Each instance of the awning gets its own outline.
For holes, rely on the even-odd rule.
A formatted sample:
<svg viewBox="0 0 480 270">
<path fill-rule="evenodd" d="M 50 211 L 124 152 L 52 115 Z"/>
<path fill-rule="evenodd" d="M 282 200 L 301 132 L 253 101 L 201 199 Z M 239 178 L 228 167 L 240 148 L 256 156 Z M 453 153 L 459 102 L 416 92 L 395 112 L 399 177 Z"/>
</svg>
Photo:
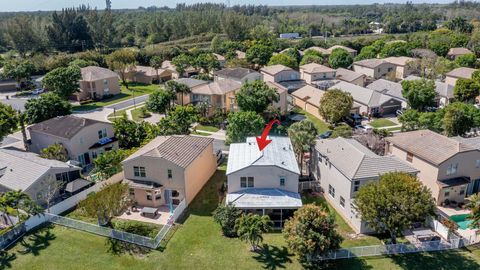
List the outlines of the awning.
<svg viewBox="0 0 480 270">
<path fill-rule="evenodd" d="M 92 184 L 90 181 L 80 178 L 68 183 L 67 184 L 65 190 L 66 191 L 72 193 L 73 193 L 79 190 Z"/>
<path fill-rule="evenodd" d="M 292 192 L 279 189 L 270 189 L 252 188 L 226 194 L 227 196 L 226 202 L 233 205 L 238 208 L 245 209 L 258 209 L 262 208 L 267 209 L 296 209 L 301 207 L 302 205 L 300 194 L 296 192 Z"/>
<path fill-rule="evenodd" d="M 437 182 L 441 188 L 465 185 L 470 183 L 470 178 L 466 177 L 456 177 L 458 178 L 454 178 L 442 180 L 437 180 Z"/>
<path fill-rule="evenodd" d="M 116 137 L 113 137 L 109 138 L 104 138 L 100 140 L 88 148 L 91 149 L 95 149 L 104 146 L 108 144 L 110 144 L 118 140 Z"/>
</svg>

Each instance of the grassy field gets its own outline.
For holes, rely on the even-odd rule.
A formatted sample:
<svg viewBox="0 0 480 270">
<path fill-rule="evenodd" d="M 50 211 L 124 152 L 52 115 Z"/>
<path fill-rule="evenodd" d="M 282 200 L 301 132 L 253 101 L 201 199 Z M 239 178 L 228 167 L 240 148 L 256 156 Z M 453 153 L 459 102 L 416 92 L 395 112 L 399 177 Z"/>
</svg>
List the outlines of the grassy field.
<svg viewBox="0 0 480 270">
<path fill-rule="evenodd" d="M 195 126 L 195 129 L 201 131 L 215 132 L 219 131 L 219 128 L 214 126 L 210 126 L 198 124 L 198 125 Z"/>
<path fill-rule="evenodd" d="M 225 170 L 219 170 L 206 185 L 191 204 L 184 222 L 175 227 L 175 233 L 157 250 L 142 254 L 116 254 L 109 251 L 106 238 L 58 226 L 43 228 L 25 238 L 25 243 L 18 243 L 0 258 L 0 269 L 30 269 L 34 270 L 55 269 L 92 269 L 111 270 L 136 269 L 140 270 L 167 269 L 303 269 L 296 257 L 288 251 L 285 241 L 280 233 L 269 233 L 264 236 L 263 251 L 258 253 L 250 252 L 248 244 L 236 238 L 222 237 L 219 226 L 212 220 L 211 213 L 222 199 L 220 189 L 225 180 Z M 480 269 L 480 249 L 414 254 L 398 256 L 353 259 L 333 261 L 323 269 L 342 269 L 346 270 L 371 269 L 389 270 L 412 269 L 433 269 L 460 270 Z M 317 198 L 305 198 L 306 202 L 321 204 L 326 202 Z M 337 219 L 340 231 L 349 229 Z M 28 245 L 31 251 L 23 255 L 24 245 Z"/>
<path fill-rule="evenodd" d="M 121 86 L 121 93 L 110 98 L 99 101 L 73 107 L 73 111 L 87 111 L 114 104 L 123 101 L 133 98 L 133 93 L 135 96 L 139 96 L 151 93 L 158 89 L 159 89 L 159 85 L 154 84 L 150 85 L 141 84 L 137 83 L 129 83 L 129 90 L 125 86 Z"/>
<path fill-rule="evenodd" d="M 315 125 L 319 133 L 320 134 L 326 131 L 330 130 L 328 124 L 324 122 L 324 121 L 305 111 L 297 107 L 295 109 L 296 114 L 297 113 L 303 115 L 309 120 L 313 122 Z"/>
<path fill-rule="evenodd" d="M 137 122 L 143 121 L 145 118 L 140 116 L 142 116 L 142 108 L 144 108 L 144 106 L 140 106 L 142 107 L 136 107 L 138 108 L 134 109 L 131 111 L 132 119 Z M 150 115 L 147 117 L 151 116 L 151 113 L 147 111 L 147 115 L 148 114 Z"/>
<path fill-rule="evenodd" d="M 369 123 L 369 125 L 375 128 L 387 127 L 392 126 L 396 126 L 397 124 L 390 120 L 383 118 L 379 118 Z"/>
</svg>

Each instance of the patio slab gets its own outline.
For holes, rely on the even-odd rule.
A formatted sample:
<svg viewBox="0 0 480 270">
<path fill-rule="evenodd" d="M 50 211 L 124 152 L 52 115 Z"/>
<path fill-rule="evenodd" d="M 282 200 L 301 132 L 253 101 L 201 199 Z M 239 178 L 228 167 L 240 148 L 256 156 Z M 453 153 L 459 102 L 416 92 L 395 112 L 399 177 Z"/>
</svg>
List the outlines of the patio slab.
<svg viewBox="0 0 480 270">
<path fill-rule="evenodd" d="M 143 222 L 156 224 L 160 225 L 164 225 L 168 223 L 167 222 L 171 215 L 167 206 L 162 206 L 157 208 L 158 209 L 158 213 L 156 217 L 154 218 L 143 216 L 141 215 L 141 211 L 143 207 L 138 207 L 138 211 L 134 212 L 131 211 L 128 215 L 126 211 L 121 215 L 116 218 L 127 220 L 130 220 Z"/>
</svg>

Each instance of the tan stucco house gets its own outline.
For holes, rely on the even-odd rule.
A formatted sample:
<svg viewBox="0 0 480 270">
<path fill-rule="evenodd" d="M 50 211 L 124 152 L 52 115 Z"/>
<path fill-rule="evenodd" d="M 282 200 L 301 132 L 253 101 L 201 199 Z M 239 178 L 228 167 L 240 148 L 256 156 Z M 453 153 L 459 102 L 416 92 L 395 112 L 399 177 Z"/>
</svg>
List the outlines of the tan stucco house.
<svg viewBox="0 0 480 270">
<path fill-rule="evenodd" d="M 179 205 L 181 201 L 185 200 L 186 204 L 188 205 L 214 173 L 217 166 L 216 159 L 213 149 L 213 139 L 209 138 L 184 135 L 176 135 L 172 136 L 159 136 L 141 148 L 122 162 L 124 173 L 124 181 L 130 185 L 130 196 L 138 206 L 145 207 L 154 207 Z"/>
<path fill-rule="evenodd" d="M 354 84 L 362 87 L 365 86 L 366 79 L 366 75 L 361 73 L 360 73 L 350 70 L 342 68 L 338 68 L 336 71 L 336 79 L 339 80 Z"/>
<path fill-rule="evenodd" d="M 191 88 L 190 99 L 190 103 L 196 104 L 204 102 L 209 106 L 209 113 L 213 113 L 214 109 L 220 109 L 225 112 L 235 111 L 238 110 L 235 98 L 235 94 L 239 91 L 241 87 L 241 83 L 228 79 L 219 80 L 205 84 L 202 84 Z"/>
<path fill-rule="evenodd" d="M 464 79 L 471 79 L 473 73 L 478 70 L 476 69 L 464 67 L 460 67 L 452 70 L 445 75 L 445 83 L 449 85 L 454 86 L 456 85 L 456 81 L 461 78 Z"/>
<path fill-rule="evenodd" d="M 260 72 L 263 76 L 263 80 L 266 82 L 278 82 L 276 83 L 287 81 L 292 81 L 299 80 L 300 78 L 300 74 L 298 71 L 294 70 L 291 68 L 278 64 L 279 65 L 266 66 L 261 69 Z"/>
<path fill-rule="evenodd" d="M 383 59 L 386 61 L 391 64 L 395 65 L 395 75 L 396 79 L 401 80 L 410 75 L 416 71 L 412 68 L 411 63 L 412 63 L 419 60 L 411 57 L 399 56 L 401 57 L 390 57 Z"/>
<path fill-rule="evenodd" d="M 407 162 L 419 171 L 418 177 L 421 182 L 431 190 L 433 197 L 438 205 L 445 205 L 463 203 L 466 196 L 476 193 L 480 191 L 480 150 L 468 143 L 462 140 L 447 137 L 429 130 L 418 130 L 404 133 L 399 133 L 392 137 L 386 138 L 386 154 L 395 156 Z"/>
<path fill-rule="evenodd" d="M 466 48 L 461 47 L 458 47 L 454 48 L 450 48 L 447 54 L 447 58 L 451 60 L 455 60 L 456 59 L 460 56 L 466 55 L 469 54 L 474 54 L 472 51 Z"/>
<path fill-rule="evenodd" d="M 279 109 L 280 113 L 284 115 L 287 113 L 288 109 L 288 89 L 284 86 L 280 84 L 273 82 L 267 82 L 266 84 L 270 87 L 276 89 L 279 99 L 277 102 L 273 102 L 273 104 L 272 104 L 275 108 Z"/>
<path fill-rule="evenodd" d="M 248 213 L 253 213 L 261 215 L 269 215 L 275 227 L 282 227 L 285 220 L 289 218 L 293 215 L 294 211 L 302 206 L 302 201 L 298 192 L 299 178 L 300 173 L 295 156 L 292 145 L 288 137 L 283 137 L 269 136 L 272 141 L 263 151 L 259 151 L 255 137 L 251 137 L 247 138 L 245 143 L 234 143 L 230 145 L 228 162 L 227 167 L 227 192 L 226 203 L 234 206 Z"/>
<path fill-rule="evenodd" d="M 94 66 L 89 66 L 87 67 L 81 68 L 81 78 L 79 82 L 79 91 L 73 94 L 73 98 L 78 101 L 89 100 L 96 100 L 113 95 L 119 94 L 120 90 L 119 79 L 117 73 L 105 68 Z"/>
<path fill-rule="evenodd" d="M 155 83 L 164 82 L 172 79 L 172 71 L 168 69 L 156 69 L 152 67 L 146 66 L 136 66 L 133 70 L 129 71 L 126 75 L 126 79 L 130 81 L 135 82 L 146 84 L 150 84 Z"/>
<path fill-rule="evenodd" d="M 390 172 L 405 172 L 414 175 L 419 171 L 413 167 L 396 157 L 390 156 L 379 156 L 377 155 L 354 139 L 347 139 L 341 137 L 332 139 L 317 140 L 313 154 L 312 170 L 315 180 L 318 181 L 324 196 L 336 210 L 350 225 L 354 229 L 356 233 L 368 233 L 372 232 L 367 223 L 363 221 L 353 206 L 355 195 L 363 185 L 373 181 L 378 181 L 381 175 Z"/>
<path fill-rule="evenodd" d="M 390 63 L 383 59 L 366 59 L 364 60 L 357 61 L 353 63 L 353 71 L 366 75 L 370 79 L 376 80 L 381 78 L 385 78 L 388 74 L 396 72 L 396 67 L 394 64 Z"/>
<path fill-rule="evenodd" d="M 31 140 L 29 148 L 30 151 L 40 154 L 41 150 L 55 143 L 59 143 L 65 147 L 70 160 L 78 161 L 82 167 L 92 164 L 94 159 L 101 154 L 107 151 L 118 148 L 118 142 L 114 135 L 113 126 L 111 123 L 94 120 L 93 119 L 83 118 L 71 115 L 57 117 L 29 126 L 28 129 Z"/>
<path fill-rule="evenodd" d="M 53 201 L 60 196 L 73 195 L 79 192 L 92 184 L 92 183 L 81 178 L 80 168 L 60 161 L 41 158 L 37 154 L 30 152 L 26 152 L 16 149 L 4 148 L 0 150 L 0 194 L 7 191 L 16 191 L 20 190 L 27 194 L 32 199 L 41 205 L 45 205 L 50 194 L 59 186 L 62 185 L 54 195 L 50 199 Z"/>
<path fill-rule="evenodd" d="M 307 84 L 311 84 L 316 81 L 327 80 L 331 80 L 335 79 L 336 75 L 336 70 L 326 66 L 315 63 L 311 63 L 304 65 L 300 66 L 299 71 L 300 69 L 300 78 L 304 80 Z"/>
</svg>

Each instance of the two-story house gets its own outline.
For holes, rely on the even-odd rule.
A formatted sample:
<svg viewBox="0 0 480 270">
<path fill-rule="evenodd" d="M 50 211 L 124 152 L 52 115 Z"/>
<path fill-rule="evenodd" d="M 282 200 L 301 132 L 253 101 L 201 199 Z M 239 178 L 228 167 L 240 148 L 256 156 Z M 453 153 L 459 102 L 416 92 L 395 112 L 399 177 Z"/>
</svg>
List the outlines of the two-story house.
<svg viewBox="0 0 480 270">
<path fill-rule="evenodd" d="M 370 80 L 376 80 L 381 78 L 385 78 L 389 73 L 396 74 L 396 66 L 393 64 L 383 59 L 365 59 L 363 60 L 357 61 L 353 63 L 353 71 L 366 75 Z"/>
<path fill-rule="evenodd" d="M 418 177 L 421 182 L 431 190 L 434 199 L 438 205 L 446 204 L 444 205 L 463 203 L 466 196 L 476 193 L 480 191 L 480 150 L 463 141 L 447 137 L 429 130 L 419 130 L 408 132 L 400 133 L 386 139 L 386 154 L 395 156 L 407 162 L 419 171 Z"/>
<path fill-rule="evenodd" d="M 390 57 L 383 59 L 386 61 L 391 64 L 395 65 L 395 75 L 396 79 L 401 80 L 406 77 L 410 75 L 415 71 L 413 67 L 411 66 L 415 61 L 419 61 L 417 59 L 410 57 L 401 56 L 399 57 Z"/>
<path fill-rule="evenodd" d="M 363 87 L 365 84 L 366 79 L 366 75 L 361 73 L 355 72 L 354 71 L 342 68 L 338 68 L 336 71 L 336 79 L 357 85 Z"/>
<path fill-rule="evenodd" d="M 248 213 L 254 213 L 262 215 L 269 215 L 276 227 L 282 227 L 284 221 L 292 216 L 295 210 L 302 206 L 301 198 L 298 192 L 299 176 L 300 173 L 292 145 L 288 137 L 278 137 L 270 136 L 271 143 L 260 152 L 255 137 L 248 137 L 245 143 L 231 143 L 229 151 L 229 157 L 227 167 L 227 185 L 228 183 L 226 202 Z"/>
<path fill-rule="evenodd" d="M 288 67 L 279 64 L 277 65 L 266 66 L 261 69 L 260 72 L 263 76 L 263 80 L 266 82 L 275 82 L 277 83 L 287 81 L 292 81 L 299 80 L 300 78 L 300 73 L 292 68 Z"/>
<path fill-rule="evenodd" d="M 92 183 L 86 180 L 81 178 L 80 168 L 60 161 L 41 158 L 36 153 L 26 152 L 12 148 L 4 148 L 0 150 L 0 193 L 8 191 L 16 191 L 20 190 L 28 195 L 32 199 L 41 205 L 45 205 L 47 200 L 54 201 L 61 196 L 66 196 L 75 194 L 92 185 Z"/>
<path fill-rule="evenodd" d="M 234 81 L 230 79 L 225 79 L 198 85 L 199 86 L 191 87 L 191 91 L 189 100 L 191 104 L 206 103 L 208 106 L 208 114 L 214 113 L 215 109 L 220 109 L 225 112 L 234 111 L 238 109 L 236 103 L 235 94 L 239 91 L 241 87 L 241 83 Z"/>
<path fill-rule="evenodd" d="M 66 149 L 69 159 L 77 161 L 83 167 L 92 164 L 94 159 L 101 154 L 107 151 L 118 148 L 118 142 L 114 135 L 113 126 L 111 123 L 70 115 L 57 117 L 29 126 L 28 130 L 31 138 L 30 142 L 29 151 L 40 154 L 42 150 L 53 144 L 58 143 L 62 145 Z"/>
<path fill-rule="evenodd" d="M 262 75 L 258 72 L 254 70 L 246 68 L 238 67 L 236 68 L 228 68 L 216 71 L 214 76 L 214 80 L 217 81 L 227 79 L 233 80 L 237 82 L 242 83 L 249 82 L 262 79 Z"/>
<path fill-rule="evenodd" d="M 105 68 L 94 66 L 90 66 L 81 68 L 81 78 L 79 82 L 79 91 L 73 94 L 73 98 L 78 101 L 86 100 L 90 99 L 94 100 L 101 99 L 108 96 L 115 95 L 120 93 L 120 89 L 119 80 L 117 73 Z"/>
<path fill-rule="evenodd" d="M 216 158 L 213 149 L 213 139 L 209 138 L 184 135 L 176 135 L 172 136 L 159 136 L 141 148 L 122 162 L 124 173 L 124 181 L 130 185 L 130 196 L 138 206 L 145 207 L 154 207 L 178 205 L 183 199 L 188 205 L 214 173 L 217 167 Z"/>
<path fill-rule="evenodd" d="M 127 80 L 131 81 L 145 84 L 149 84 L 163 82 L 167 81 L 172 79 L 172 71 L 167 69 L 156 69 L 152 67 L 146 66 L 135 66 L 135 68 L 129 71 L 126 75 Z"/>
<path fill-rule="evenodd" d="M 311 84 L 316 81 L 327 80 L 334 80 L 336 76 L 336 70 L 323 65 L 322 65 L 315 63 L 311 63 L 304 65 L 300 66 L 299 71 L 300 69 L 300 78 L 304 80 L 305 80 L 306 83 Z"/>
<path fill-rule="evenodd" d="M 449 72 L 445 74 L 445 83 L 452 86 L 455 86 L 458 79 L 471 79 L 473 74 L 477 69 L 470 68 L 466 67 L 460 67 L 455 69 L 454 69 Z"/>
<path fill-rule="evenodd" d="M 379 177 L 383 174 L 391 172 L 406 172 L 415 175 L 418 170 L 397 158 L 392 156 L 379 156 L 355 140 L 340 137 L 335 139 L 317 140 L 311 163 L 313 175 L 325 194 L 325 197 L 336 210 L 350 225 L 357 233 L 370 233 L 372 231 L 359 215 L 354 206 L 354 201 L 355 195 L 363 185 L 373 181 L 378 181 Z"/>
</svg>

